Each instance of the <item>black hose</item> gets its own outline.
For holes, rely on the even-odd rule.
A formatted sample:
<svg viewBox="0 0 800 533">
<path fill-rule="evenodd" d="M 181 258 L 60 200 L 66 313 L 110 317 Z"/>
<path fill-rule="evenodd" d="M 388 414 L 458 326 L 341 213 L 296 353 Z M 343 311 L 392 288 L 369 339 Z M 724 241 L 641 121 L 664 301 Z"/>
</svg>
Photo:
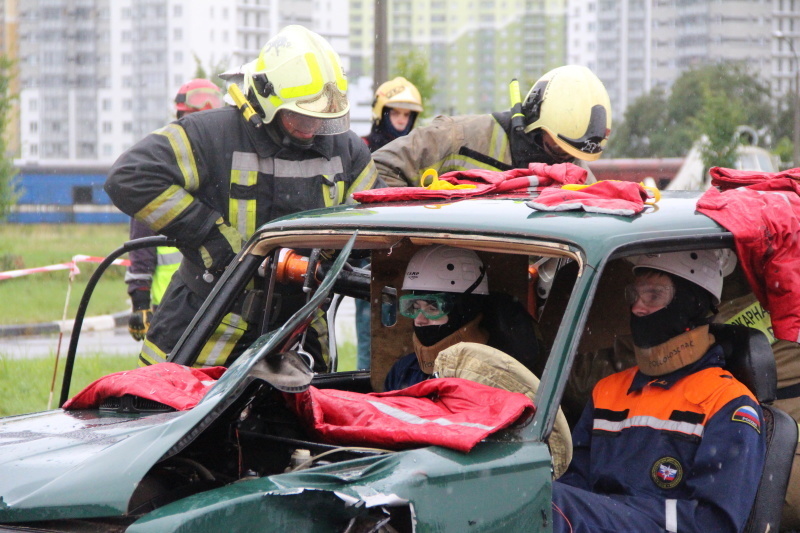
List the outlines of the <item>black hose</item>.
<svg viewBox="0 0 800 533">
<path fill-rule="evenodd" d="M 81 299 L 74 322 L 64 369 L 59 406 L 63 405 L 68 399 L 73 367 L 82 325 L 87 308 L 94 289 L 100 278 L 108 267 L 119 257 L 127 252 L 139 249 L 160 246 L 178 246 L 178 241 L 164 236 L 152 236 L 133 240 L 125 243 L 106 257 L 99 265 L 88 282 Z"/>
</svg>

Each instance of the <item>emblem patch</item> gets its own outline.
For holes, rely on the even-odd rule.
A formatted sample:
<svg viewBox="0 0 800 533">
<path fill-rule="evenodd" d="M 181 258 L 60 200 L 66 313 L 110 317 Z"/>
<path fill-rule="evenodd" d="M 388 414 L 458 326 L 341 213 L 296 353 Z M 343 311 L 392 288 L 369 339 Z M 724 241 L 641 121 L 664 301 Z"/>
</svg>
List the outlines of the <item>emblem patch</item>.
<svg viewBox="0 0 800 533">
<path fill-rule="evenodd" d="M 731 421 L 742 422 L 752 427 L 760 434 L 761 430 L 761 422 L 757 411 L 752 406 L 746 405 L 736 409 L 732 416 Z"/>
<path fill-rule="evenodd" d="M 662 489 L 672 489 L 679 485 L 683 477 L 683 467 L 677 459 L 668 456 L 660 458 L 656 461 L 651 468 L 651 478 L 656 485 Z"/>
</svg>

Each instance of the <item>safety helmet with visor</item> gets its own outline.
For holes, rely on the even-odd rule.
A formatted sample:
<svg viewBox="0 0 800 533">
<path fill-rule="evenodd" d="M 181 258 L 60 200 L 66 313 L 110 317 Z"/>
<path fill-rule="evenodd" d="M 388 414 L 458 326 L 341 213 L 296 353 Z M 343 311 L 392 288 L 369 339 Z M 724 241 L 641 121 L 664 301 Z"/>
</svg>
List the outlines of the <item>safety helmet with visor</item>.
<svg viewBox="0 0 800 533">
<path fill-rule="evenodd" d="M 223 104 L 223 97 L 221 91 L 214 83 L 207 79 L 197 78 L 183 84 L 179 89 L 175 98 L 175 108 L 179 115 L 199 111 L 220 108 Z"/>
<path fill-rule="evenodd" d="M 641 269 L 646 268 L 664 272 L 684 279 L 697 285 L 710 293 L 713 305 L 718 305 L 722 294 L 723 278 L 732 271 L 736 264 L 736 257 L 729 249 L 715 249 L 649 254 L 639 255 L 631 258 L 634 273 Z M 630 285 L 624 290 L 627 302 L 631 305 L 641 298 L 642 303 L 650 307 L 659 307 L 669 305 L 674 295 L 674 289 L 663 285 L 646 284 L 638 286 Z"/>
<path fill-rule="evenodd" d="M 408 263 L 402 289 L 413 293 L 401 296 L 399 303 L 399 310 L 402 315 L 414 319 L 420 314 L 431 320 L 439 319 L 452 311 L 457 295 L 489 295 L 488 282 L 483 263 L 474 251 L 445 245 L 432 245 L 418 250 Z"/>
<path fill-rule="evenodd" d="M 611 107 L 608 93 L 599 78 L 588 68 L 576 65 L 566 65 L 552 70 L 543 75 L 531 88 L 523 102 L 522 109 L 526 124 L 523 132 L 528 133 L 538 130 L 545 132 L 556 146 L 550 147 L 547 142 L 543 142 L 545 149 L 555 149 L 571 157 L 588 161 L 597 160 L 601 155 L 611 130 Z"/>
<path fill-rule="evenodd" d="M 349 103 L 346 95 L 347 81 L 338 55 L 327 41 L 317 34 L 300 25 L 291 25 L 283 29 L 266 43 L 255 60 L 243 67 L 243 82 L 246 88 L 248 97 L 265 124 L 271 124 L 279 113 L 285 113 L 289 121 L 302 124 L 306 131 L 313 129 L 313 135 L 329 135 L 343 133 L 349 129 Z"/>
</svg>

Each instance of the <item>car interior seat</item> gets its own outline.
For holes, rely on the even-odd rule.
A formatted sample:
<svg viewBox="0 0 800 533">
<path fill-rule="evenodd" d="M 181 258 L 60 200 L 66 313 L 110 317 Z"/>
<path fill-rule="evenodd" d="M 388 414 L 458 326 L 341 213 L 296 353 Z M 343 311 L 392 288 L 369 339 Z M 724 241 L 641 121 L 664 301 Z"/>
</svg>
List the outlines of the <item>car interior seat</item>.
<svg viewBox="0 0 800 533">
<path fill-rule="evenodd" d="M 710 324 L 710 330 L 716 340 L 723 347 L 726 357 L 726 369 L 751 390 L 761 405 L 764 416 L 763 430 L 765 435 L 767 448 L 765 465 L 757 492 L 756 499 L 744 531 L 753 533 L 779 530 L 781 513 L 798 438 L 798 425 L 788 414 L 770 404 L 776 399 L 777 377 L 775 361 L 771 347 L 765 335 L 756 329 L 730 324 Z"/>
</svg>

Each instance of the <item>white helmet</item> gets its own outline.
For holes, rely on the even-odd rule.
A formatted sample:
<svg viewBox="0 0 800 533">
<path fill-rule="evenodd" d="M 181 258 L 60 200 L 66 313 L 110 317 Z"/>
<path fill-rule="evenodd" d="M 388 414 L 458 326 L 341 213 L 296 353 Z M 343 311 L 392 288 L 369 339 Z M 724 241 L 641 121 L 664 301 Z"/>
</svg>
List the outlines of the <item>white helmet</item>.
<svg viewBox="0 0 800 533">
<path fill-rule="evenodd" d="M 723 285 L 723 277 L 732 270 L 735 265 L 736 257 L 728 250 L 698 250 L 692 251 L 640 255 L 632 258 L 634 272 L 639 268 L 649 268 L 669 273 L 687 280 L 707 290 L 713 297 L 713 305 L 719 304 Z"/>
<path fill-rule="evenodd" d="M 483 263 L 474 251 L 445 245 L 431 245 L 417 251 L 408 263 L 402 288 L 404 290 L 415 290 L 437 292 L 464 293 L 483 295 L 489 294 L 488 283 Z"/>
</svg>

